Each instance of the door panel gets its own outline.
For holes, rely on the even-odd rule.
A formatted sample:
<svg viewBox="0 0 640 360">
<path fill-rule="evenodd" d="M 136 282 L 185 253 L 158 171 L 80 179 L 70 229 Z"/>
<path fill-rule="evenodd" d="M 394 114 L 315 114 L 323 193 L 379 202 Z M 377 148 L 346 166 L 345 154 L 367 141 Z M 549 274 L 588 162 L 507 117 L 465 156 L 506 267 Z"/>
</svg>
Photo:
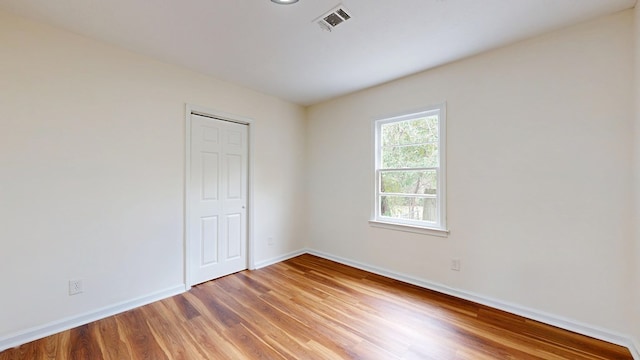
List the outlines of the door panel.
<svg viewBox="0 0 640 360">
<path fill-rule="evenodd" d="M 242 178 L 243 174 L 242 167 L 242 159 L 240 155 L 227 155 L 228 175 L 227 181 L 228 185 L 227 190 L 228 188 L 227 198 L 228 200 L 235 199 L 240 199 L 242 195 Z"/>
<path fill-rule="evenodd" d="M 202 200 L 217 200 L 218 196 L 219 160 L 218 162 L 219 155 L 214 153 L 202 153 L 202 163 L 203 161 L 202 170 L 203 174 L 202 175 L 203 179 L 202 180 Z"/>
<path fill-rule="evenodd" d="M 201 239 L 202 249 L 202 264 L 207 265 L 217 263 L 218 255 L 217 257 L 218 239 L 218 219 L 217 215 L 212 217 L 204 218 L 201 219 L 202 227 Z"/>
<path fill-rule="evenodd" d="M 247 268 L 247 208 L 248 160 L 248 126 L 191 114 L 191 145 L 189 199 L 189 216 L 188 220 L 190 253 L 189 265 L 192 285 L 243 270 Z"/>
<path fill-rule="evenodd" d="M 237 258 L 241 255 L 242 233 L 242 223 L 241 214 L 231 214 L 227 216 L 227 259 L 229 260 Z"/>
</svg>

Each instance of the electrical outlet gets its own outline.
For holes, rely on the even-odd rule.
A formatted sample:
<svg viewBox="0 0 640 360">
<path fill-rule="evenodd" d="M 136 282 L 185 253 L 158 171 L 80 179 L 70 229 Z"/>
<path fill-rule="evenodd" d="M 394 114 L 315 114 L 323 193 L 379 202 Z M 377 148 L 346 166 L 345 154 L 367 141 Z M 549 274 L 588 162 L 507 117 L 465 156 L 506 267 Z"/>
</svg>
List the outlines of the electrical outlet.
<svg viewBox="0 0 640 360">
<path fill-rule="evenodd" d="M 451 262 L 451 270 L 456 271 L 460 271 L 461 269 L 461 260 L 459 259 L 452 259 Z"/>
<path fill-rule="evenodd" d="M 82 280 L 70 280 L 69 283 L 69 295 L 75 295 L 83 292 L 83 284 Z"/>
<path fill-rule="evenodd" d="M 268 237 L 268 246 L 273 246 L 275 243 L 274 239 L 272 238 L 274 237 Z"/>
</svg>

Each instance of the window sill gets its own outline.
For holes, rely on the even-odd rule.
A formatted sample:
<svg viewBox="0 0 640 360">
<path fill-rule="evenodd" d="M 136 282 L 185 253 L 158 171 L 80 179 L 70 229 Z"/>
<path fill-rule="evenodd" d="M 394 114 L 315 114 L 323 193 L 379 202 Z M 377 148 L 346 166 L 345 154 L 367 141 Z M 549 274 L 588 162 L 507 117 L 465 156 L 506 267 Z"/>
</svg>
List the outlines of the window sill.
<svg viewBox="0 0 640 360">
<path fill-rule="evenodd" d="M 383 222 L 375 220 L 369 220 L 370 226 L 392 230 L 408 232 L 429 235 L 437 236 L 442 237 L 448 237 L 449 233 L 449 230 L 443 229 L 424 227 L 418 226 L 393 223 Z"/>
</svg>

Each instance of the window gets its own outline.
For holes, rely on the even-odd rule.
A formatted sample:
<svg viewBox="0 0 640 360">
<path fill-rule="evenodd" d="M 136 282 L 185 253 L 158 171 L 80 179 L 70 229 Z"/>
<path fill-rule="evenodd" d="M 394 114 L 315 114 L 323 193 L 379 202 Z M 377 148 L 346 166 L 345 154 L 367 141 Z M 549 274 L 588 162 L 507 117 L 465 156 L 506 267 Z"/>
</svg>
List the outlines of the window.
<svg viewBox="0 0 640 360">
<path fill-rule="evenodd" d="M 403 230 L 425 232 L 435 231 L 437 235 L 446 234 L 445 187 L 445 103 L 419 112 L 375 121 L 375 198 L 372 225 L 396 228 Z"/>
</svg>

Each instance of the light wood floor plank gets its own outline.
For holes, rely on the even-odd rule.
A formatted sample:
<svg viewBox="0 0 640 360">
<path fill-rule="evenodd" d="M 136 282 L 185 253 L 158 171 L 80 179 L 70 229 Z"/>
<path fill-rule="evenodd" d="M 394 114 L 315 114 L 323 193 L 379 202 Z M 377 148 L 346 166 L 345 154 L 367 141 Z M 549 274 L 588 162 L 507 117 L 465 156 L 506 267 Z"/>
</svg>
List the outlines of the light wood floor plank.
<svg viewBox="0 0 640 360">
<path fill-rule="evenodd" d="M 170 360 L 243 359 L 323 359 L 395 359 L 474 360 L 507 359 L 584 360 L 633 359 L 627 349 L 467 301 L 455 298 L 309 255 L 304 255 L 255 271 L 245 271 L 202 284 L 183 294 L 64 332 L 0 353 L 0 360 L 137 359 Z"/>
</svg>

